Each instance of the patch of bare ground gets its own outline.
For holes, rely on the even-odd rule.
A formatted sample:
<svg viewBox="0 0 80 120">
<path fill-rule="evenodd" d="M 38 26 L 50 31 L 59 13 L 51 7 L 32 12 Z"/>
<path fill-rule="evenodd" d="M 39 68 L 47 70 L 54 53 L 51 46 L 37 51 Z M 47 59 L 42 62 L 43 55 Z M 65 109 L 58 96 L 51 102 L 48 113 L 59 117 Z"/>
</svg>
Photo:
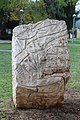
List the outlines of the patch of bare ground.
<svg viewBox="0 0 80 120">
<path fill-rule="evenodd" d="M 62 106 L 52 108 L 48 109 L 41 110 L 35 109 L 29 109 L 27 110 L 23 109 L 19 109 L 11 110 L 11 109 L 7 112 L 7 116 L 8 120 L 80 120 L 80 92 L 76 90 L 73 88 L 71 89 L 69 89 L 65 91 L 65 96 L 64 105 Z"/>
</svg>

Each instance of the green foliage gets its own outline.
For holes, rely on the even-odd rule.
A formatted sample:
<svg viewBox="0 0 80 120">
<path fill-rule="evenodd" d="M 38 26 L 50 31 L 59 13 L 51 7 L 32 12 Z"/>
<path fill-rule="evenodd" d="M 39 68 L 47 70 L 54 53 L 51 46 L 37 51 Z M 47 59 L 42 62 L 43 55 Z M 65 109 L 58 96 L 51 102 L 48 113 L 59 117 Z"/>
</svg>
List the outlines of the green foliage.
<svg viewBox="0 0 80 120">
<path fill-rule="evenodd" d="M 0 0 L 0 25 L 7 21 L 8 17 L 8 10 L 9 0 Z"/>
<path fill-rule="evenodd" d="M 19 21 L 20 11 L 20 9 L 23 9 L 24 11 L 23 18 L 23 22 L 26 23 L 32 22 L 34 23 L 38 21 L 42 20 L 48 17 L 51 18 L 55 19 L 59 19 L 59 20 L 61 19 L 66 21 L 69 31 L 72 27 L 72 16 L 75 12 L 75 5 L 77 1 L 78 0 L 40 0 L 36 0 L 36 2 L 34 2 L 31 0 L 0 0 L 0 18 L 1 18 L 0 22 L 2 25 L 2 22 L 11 21 Z M 8 16 L 5 16 L 6 15 Z"/>
<path fill-rule="evenodd" d="M 78 0 L 44 0 L 44 2 L 46 6 L 46 10 L 49 18 L 58 19 L 60 20 L 61 19 L 65 20 L 68 26 L 68 29 L 71 29 L 72 27 L 72 16 L 75 12 L 75 5 L 77 1 Z"/>
<path fill-rule="evenodd" d="M 5 9 L 0 9 L 0 24 L 2 24 L 6 22 L 8 18 L 8 11 Z"/>
<path fill-rule="evenodd" d="M 47 14 L 45 10 L 45 6 L 43 0 L 38 1 L 36 0 L 36 2 L 34 2 L 30 0 L 1 0 L 0 3 L 0 12 L 1 10 L 0 15 L 1 19 L 0 21 L 1 25 L 3 20 L 5 22 L 9 20 L 10 21 L 19 21 L 20 11 L 20 9 L 23 9 L 24 10 L 23 19 L 24 23 L 27 22 L 36 22 L 40 20 L 42 20 L 46 18 L 47 18 Z M 8 15 L 7 16 L 6 18 L 4 14 Z"/>
<path fill-rule="evenodd" d="M 34 2 L 30 0 L 1 0 L 0 3 L 1 3 L 0 6 L 0 34 L 1 32 L 0 37 L 0 39 L 11 39 L 11 36 L 7 35 L 6 30 L 6 28 L 11 29 L 12 29 L 17 25 L 19 24 L 20 16 L 20 9 L 23 9 L 24 11 L 22 18 L 23 19 L 23 23 L 32 23 L 30 22 L 34 23 L 44 19 L 47 18 L 47 14 L 45 8 L 43 0 L 38 1 L 36 0 L 36 2 Z M 12 24 L 8 24 L 10 23 L 12 22 Z M 16 25 L 15 23 L 16 20 Z"/>
<path fill-rule="evenodd" d="M 45 19 L 47 16 L 45 9 L 45 8 L 43 0 L 37 1 L 36 2 L 25 0 L 17 0 L 19 1 L 15 0 L 11 0 L 11 1 L 8 8 L 10 11 L 10 19 L 13 20 L 19 20 L 20 11 L 19 13 L 20 9 L 23 9 L 24 10 L 23 19 L 24 22 L 36 22 L 40 20 Z"/>
<path fill-rule="evenodd" d="M 63 16 L 64 16 L 64 11 L 63 6 L 64 8 L 65 4 L 64 0 L 47 0 L 49 1 L 45 0 L 44 1 L 44 2 L 46 6 L 46 10 L 49 18 L 53 18 L 56 19 L 57 17 L 58 15 L 58 17 Z"/>
<path fill-rule="evenodd" d="M 3 8 L 7 8 L 8 6 L 9 0 L 0 0 L 0 9 Z"/>
</svg>

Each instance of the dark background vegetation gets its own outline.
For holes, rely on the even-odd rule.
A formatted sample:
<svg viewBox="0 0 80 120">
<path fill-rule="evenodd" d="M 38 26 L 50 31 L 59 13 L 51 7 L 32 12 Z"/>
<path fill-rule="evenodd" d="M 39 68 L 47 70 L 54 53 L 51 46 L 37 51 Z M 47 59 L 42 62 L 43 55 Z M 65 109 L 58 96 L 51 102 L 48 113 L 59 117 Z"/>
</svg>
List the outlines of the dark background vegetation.
<svg viewBox="0 0 80 120">
<path fill-rule="evenodd" d="M 75 12 L 75 5 L 77 1 L 78 0 L 38 0 L 40 1 L 36 0 L 34 3 L 32 0 L 0 0 L 0 39 L 11 39 L 12 33 L 13 28 L 18 25 L 19 25 L 20 8 L 21 9 L 25 10 L 24 11 L 23 17 L 22 20 L 23 18 L 23 23 L 27 24 L 30 23 L 34 23 L 44 19 L 48 18 L 52 19 L 65 20 L 69 31 L 72 29 L 72 16 Z"/>
</svg>

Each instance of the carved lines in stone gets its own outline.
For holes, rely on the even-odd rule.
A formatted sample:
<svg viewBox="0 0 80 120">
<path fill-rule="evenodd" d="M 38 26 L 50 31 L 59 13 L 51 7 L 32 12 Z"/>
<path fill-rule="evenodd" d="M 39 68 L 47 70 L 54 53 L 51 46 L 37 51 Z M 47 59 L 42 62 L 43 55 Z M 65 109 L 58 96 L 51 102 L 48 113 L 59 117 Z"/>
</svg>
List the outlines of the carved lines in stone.
<svg viewBox="0 0 80 120">
<path fill-rule="evenodd" d="M 21 41 L 20 43 L 18 39 L 17 41 L 16 39 L 15 44 L 17 44 L 17 48 L 15 52 L 16 54 L 15 53 L 15 58 L 23 52 L 26 48 L 26 42 L 24 41 L 23 40 L 21 45 Z M 23 45 L 24 43 L 24 47 Z M 23 48 L 22 49 L 22 47 L 23 47 Z M 17 51 L 17 49 L 18 49 L 18 50 Z"/>
<path fill-rule="evenodd" d="M 54 40 L 57 41 L 55 40 L 59 41 L 61 41 L 56 39 L 62 39 L 62 35 L 61 37 L 55 39 L 51 38 L 51 39 L 48 43 L 46 38 L 44 45 L 45 46 L 41 45 L 44 47 L 37 50 L 36 47 L 36 42 L 35 41 L 31 41 L 31 43 L 35 44 L 33 45 L 34 47 L 34 51 L 29 51 L 32 53 L 40 52 L 43 48 L 43 50 L 47 48 L 48 44 L 54 41 Z M 28 44 L 27 46 L 25 42 L 25 48 L 19 53 L 15 56 L 15 58 L 23 52 L 24 52 L 24 49 L 27 53 L 27 48 Z M 64 40 L 63 43 L 61 44 L 64 44 Z M 53 45 L 54 47 L 55 42 Z M 65 46 L 67 44 L 66 42 Z M 64 38 L 66 37 L 65 35 Z M 38 40 L 37 42 L 39 42 Z M 62 47 L 64 47 L 63 45 Z M 16 50 L 16 52 L 17 52 L 17 51 Z"/>
<path fill-rule="evenodd" d="M 57 58 L 58 56 L 57 62 L 57 66 L 60 67 L 66 67 L 66 49 L 65 51 L 66 47 L 58 47 L 58 54 Z"/>
<path fill-rule="evenodd" d="M 25 57 L 24 58 L 19 64 L 18 64 L 16 69 L 20 69 L 19 68 L 20 65 L 27 73 L 28 71 L 28 74 L 32 75 L 31 72 L 32 70 L 34 72 L 35 70 L 37 76 L 37 73 L 39 73 L 40 68 L 42 73 L 45 67 L 48 67 L 46 68 L 54 67 L 52 68 L 59 67 L 65 67 L 66 65 L 65 66 L 66 62 L 64 64 L 64 62 L 66 58 L 63 60 L 63 56 L 66 56 L 64 52 L 64 48 L 62 51 L 63 53 L 62 54 L 64 55 L 60 56 L 60 53 L 59 55 L 60 51 L 58 50 L 57 49 L 56 47 L 57 52 L 55 53 L 57 54 L 49 55 L 48 54 L 46 58 L 46 54 L 44 50 L 43 55 L 42 54 L 40 59 L 40 54 L 37 54 L 35 58 L 35 55 L 32 55 L 31 59 L 29 55 L 29 54 Z M 57 60 L 58 58 L 59 60 L 60 61 Z M 60 60 L 62 60 L 62 64 L 61 61 Z M 39 78 L 41 76 L 40 74 Z M 26 66 L 27 64 L 27 68 Z M 59 53 L 58 52 L 59 51 Z"/>
<path fill-rule="evenodd" d="M 42 36 L 42 33 L 41 36 L 39 35 L 39 30 L 38 30 L 33 33 L 32 31 L 32 34 L 34 34 L 33 36 L 29 37 L 26 36 L 24 38 L 22 36 L 20 37 L 19 36 L 17 37 L 19 40 L 29 40 L 34 38 L 35 41 L 37 38 L 36 36 L 39 36 L 38 38 L 43 38 L 43 37 L 52 36 L 52 35 L 56 35 L 55 40 L 57 36 L 60 37 L 60 36 L 64 36 L 64 34 L 63 34 L 65 32 L 65 35 L 67 33 L 66 29 L 63 29 L 64 30 L 58 31 L 58 32 L 53 32 L 49 34 L 47 33 L 46 29 L 44 31 L 45 31 L 45 33 L 47 33 L 47 34 L 43 34 L 43 36 Z M 27 31 L 25 32 L 25 35 Z M 42 32 L 43 33 L 43 31 Z M 54 30 L 53 31 L 54 31 Z M 35 33 L 35 34 L 34 33 Z M 28 42 L 28 41 L 27 42 Z M 30 42 L 30 41 L 29 42 Z"/>
<path fill-rule="evenodd" d="M 28 28 L 20 34 L 20 32 L 17 36 L 17 40 L 16 40 L 18 47 L 20 51 L 21 52 L 17 52 L 17 54 L 15 56 L 16 60 L 21 57 L 20 61 L 19 62 L 17 61 L 18 64 L 17 65 L 16 69 L 18 73 L 21 78 L 22 80 L 22 78 L 28 80 L 26 81 L 30 80 L 39 79 L 43 77 L 44 68 L 51 68 L 52 66 L 53 70 L 55 68 L 61 67 L 59 68 L 63 67 L 62 68 L 66 66 L 64 62 L 67 59 L 63 56 L 66 56 L 66 54 L 63 47 L 62 49 L 61 47 L 62 51 L 58 48 L 56 48 L 60 46 L 58 46 L 57 46 L 57 42 L 61 41 L 60 40 L 60 38 L 62 42 L 62 37 L 64 37 L 64 40 L 67 36 L 66 37 L 67 30 L 66 32 L 66 27 L 62 28 L 64 27 L 58 29 L 59 26 L 55 24 L 56 25 L 52 28 L 51 32 L 52 30 L 51 34 L 47 28 L 48 26 L 50 30 L 50 26 L 53 26 L 51 25 L 53 24 L 49 25 L 39 28 L 35 31 L 34 31 L 33 27 Z M 22 47 L 20 43 L 18 43 L 22 41 L 24 44 L 25 42 L 25 46 L 23 49 Z M 56 28 L 58 32 L 54 32 L 54 31 Z M 62 48 L 64 45 L 64 44 L 60 44 Z M 26 51 L 27 55 L 23 55 Z M 30 36 L 30 33 L 32 30 L 32 34 Z M 30 32 L 28 33 L 26 35 L 26 32 Z M 55 43 L 56 39 L 57 41 L 55 45 Z M 65 42 L 63 39 L 63 43 Z M 22 55 L 24 56 L 22 59 Z M 31 78 L 28 77 L 32 76 L 31 77 Z M 62 53 L 59 52 L 64 52 Z M 59 45 L 59 42 L 58 44 Z M 22 77 L 23 76 L 25 77 Z"/>
</svg>

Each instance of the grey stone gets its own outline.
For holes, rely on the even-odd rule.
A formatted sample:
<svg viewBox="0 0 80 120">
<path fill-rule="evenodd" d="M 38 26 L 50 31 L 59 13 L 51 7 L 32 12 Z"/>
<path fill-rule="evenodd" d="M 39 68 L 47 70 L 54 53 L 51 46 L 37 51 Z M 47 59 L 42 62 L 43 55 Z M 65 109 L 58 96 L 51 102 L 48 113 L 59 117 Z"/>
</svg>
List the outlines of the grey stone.
<svg viewBox="0 0 80 120">
<path fill-rule="evenodd" d="M 12 80 L 13 88 L 13 100 L 16 107 L 27 108 L 48 108 L 54 106 L 54 105 L 63 104 L 64 100 L 64 92 L 65 86 L 68 80 L 69 80 L 70 74 L 69 70 L 70 68 L 70 61 L 68 49 L 67 44 L 68 46 L 67 40 L 68 36 L 67 32 L 67 28 L 65 22 L 63 21 L 54 20 L 46 19 L 46 20 L 38 22 L 39 23 L 33 24 L 17 26 L 13 31 L 12 46 L 12 66 L 13 82 Z"/>
</svg>

